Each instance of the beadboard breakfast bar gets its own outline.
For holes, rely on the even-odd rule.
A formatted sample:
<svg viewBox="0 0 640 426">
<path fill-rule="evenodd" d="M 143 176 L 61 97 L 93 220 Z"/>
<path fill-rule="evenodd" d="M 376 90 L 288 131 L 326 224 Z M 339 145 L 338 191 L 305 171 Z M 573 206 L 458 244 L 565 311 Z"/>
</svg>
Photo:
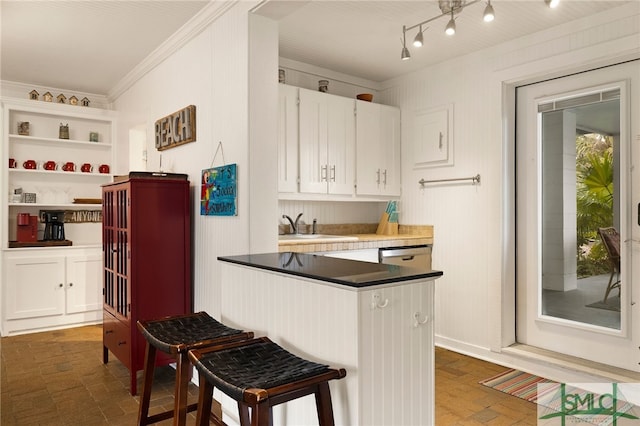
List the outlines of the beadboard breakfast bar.
<svg viewBox="0 0 640 426">
<path fill-rule="evenodd" d="M 299 357 L 347 370 L 346 379 L 330 382 L 331 393 L 336 425 L 434 425 L 434 280 L 444 274 L 440 271 L 327 257 L 316 254 L 281 252 L 221 257 L 221 319 L 226 325 L 254 331 L 257 336 L 265 335 Z M 301 426 L 317 424 L 315 402 L 312 395 L 274 407 L 274 424 Z M 237 422 L 235 401 L 216 394 L 222 403 L 225 419 Z"/>
</svg>

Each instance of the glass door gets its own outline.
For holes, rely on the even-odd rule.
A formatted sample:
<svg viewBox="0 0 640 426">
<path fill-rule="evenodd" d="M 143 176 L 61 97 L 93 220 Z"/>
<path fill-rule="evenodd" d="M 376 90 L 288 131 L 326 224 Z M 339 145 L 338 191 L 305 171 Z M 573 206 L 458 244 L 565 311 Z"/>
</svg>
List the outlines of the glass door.
<svg viewBox="0 0 640 426">
<path fill-rule="evenodd" d="M 637 91 L 639 66 L 638 61 L 521 87 L 517 91 L 516 175 L 517 255 L 517 338 L 518 342 L 637 371 L 639 354 L 632 324 L 638 323 L 638 313 L 632 296 L 634 289 L 631 242 L 632 220 L 638 214 L 632 210 L 633 189 L 631 175 L 632 157 L 631 132 L 637 133 L 629 119 L 638 99 L 630 94 Z"/>
</svg>

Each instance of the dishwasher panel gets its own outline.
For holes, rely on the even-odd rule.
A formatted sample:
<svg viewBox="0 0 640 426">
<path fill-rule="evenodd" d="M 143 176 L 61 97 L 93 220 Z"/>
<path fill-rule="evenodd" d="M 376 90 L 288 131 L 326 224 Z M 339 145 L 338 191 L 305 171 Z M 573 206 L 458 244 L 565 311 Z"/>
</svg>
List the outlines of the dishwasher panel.
<svg viewBox="0 0 640 426">
<path fill-rule="evenodd" d="M 417 246 L 387 247 L 379 249 L 378 254 L 379 263 L 391 264 L 416 268 L 426 268 L 431 271 L 431 259 L 432 245 L 419 245 Z"/>
</svg>

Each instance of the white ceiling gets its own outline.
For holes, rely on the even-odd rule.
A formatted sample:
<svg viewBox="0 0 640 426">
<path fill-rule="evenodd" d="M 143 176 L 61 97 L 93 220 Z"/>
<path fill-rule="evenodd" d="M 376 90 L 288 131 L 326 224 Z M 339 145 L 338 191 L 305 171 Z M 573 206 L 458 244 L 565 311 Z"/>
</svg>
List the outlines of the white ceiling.
<svg viewBox="0 0 640 426">
<path fill-rule="evenodd" d="M 497 19 L 488 25 L 482 21 L 483 1 L 469 6 L 457 16 L 458 33 L 451 38 L 442 34 L 448 19 L 442 18 L 429 24 L 430 28 L 425 31 L 425 46 L 419 49 L 410 46 L 416 31 L 408 33 L 407 42 L 413 58 L 408 61 L 400 61 L 402 25 L 411 26 L 441 13 L 437 1 L 330 1 L 326 0 L 304 1 L 267 1 L 256 12 L 279 20 L 280 40 L 280 56 L 374 81 L 383 81 L 450 58 L 468 53 L 569 21 L 581 18 L 629 2 L 615 1 L 563 0 L 559 9 L 549 10 L 543 0 L 492 0 Z M 1 26 L 1 57 L 0 76 L 4 80 L 105 95 L 130 71 L 206 5 L 209 1 L 169 0 L 120 1 L 103 0 L 81 1 L 45 1 L 1 0 L 0 4 Z"/>
</svg>

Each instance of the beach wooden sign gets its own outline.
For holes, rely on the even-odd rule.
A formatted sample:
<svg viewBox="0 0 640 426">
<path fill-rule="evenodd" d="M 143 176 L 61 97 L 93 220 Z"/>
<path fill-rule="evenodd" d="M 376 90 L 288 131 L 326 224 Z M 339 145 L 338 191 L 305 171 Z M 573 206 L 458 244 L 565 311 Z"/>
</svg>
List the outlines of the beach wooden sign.
<svg viewBox="0 0 640 426">
<path fill-rule="evenodd" d="M 157 150 L 161 151 L 176 147 L 196 140 L 196 109 L 195 105 L 189 105 L 181 110 L 160 119 L 155 122 L 155 145 Z"/>
</svg>

